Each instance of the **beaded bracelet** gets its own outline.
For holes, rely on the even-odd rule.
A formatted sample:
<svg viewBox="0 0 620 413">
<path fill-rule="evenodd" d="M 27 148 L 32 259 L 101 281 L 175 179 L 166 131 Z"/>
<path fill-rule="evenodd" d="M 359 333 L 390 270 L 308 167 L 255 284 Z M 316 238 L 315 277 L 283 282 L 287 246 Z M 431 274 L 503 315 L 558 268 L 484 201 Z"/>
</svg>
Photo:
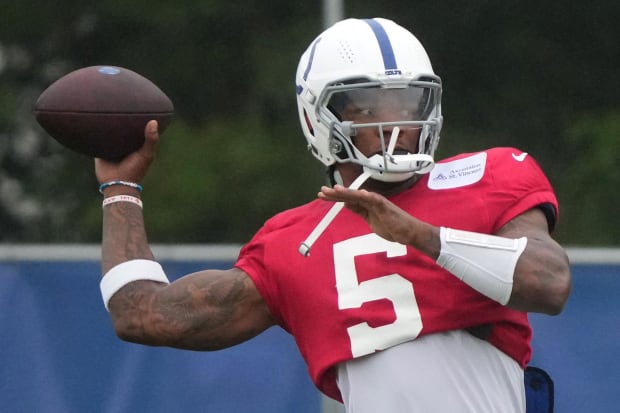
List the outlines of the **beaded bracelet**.
<svg viewBox="0 0 620 413">
<path fill-rule="evenodd" d="M 120 180 L 114 180 L 116 181 L 111 181 L 103 183 L 99 186 L 99 192 L 103 194 L 104 189 L 111 186 L 116 185 L 121 185 L 131 187 L 136 189 L 140 192 L 142 192 L 143 188 L 140 184 L 137 183 Z"/>
</svg>

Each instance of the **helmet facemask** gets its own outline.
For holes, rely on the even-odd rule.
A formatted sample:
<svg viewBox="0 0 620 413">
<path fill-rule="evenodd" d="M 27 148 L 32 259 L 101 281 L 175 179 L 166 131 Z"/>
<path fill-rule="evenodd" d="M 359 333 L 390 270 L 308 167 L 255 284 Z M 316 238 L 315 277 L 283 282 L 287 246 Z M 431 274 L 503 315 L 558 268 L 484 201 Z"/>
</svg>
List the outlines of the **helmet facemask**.
<svg viewBox="0 0 620 413">
<path fill-rule="evenodd" d="M 414 175 L 427 173 L 434 165 L 433 154 L 438 142 L 441 125 L 441 85 L 438 78 L 429 76 L 421 80 L 402 82 L 372 81 L 365 79 L 357 79 L 341 82 L 326 86 L 317 101 L 315 117 L 322 123 L 329 126 L 330 140 L 329 147 L 334 160 L 339 163 L 349 162 L 358 164 L 371 174 L 371 178 L 386 182 L 398 182 L 408 179 Z M 373 127 L 381 145 L 381 152 L 365 156 L 355 145 L 355 137 L 360 131 Z M 419 137 L 415 152 L 395 150 L 397 134 L 392 133 L 396 127 L 403 133 L 417 133 Z"/>
</svg>

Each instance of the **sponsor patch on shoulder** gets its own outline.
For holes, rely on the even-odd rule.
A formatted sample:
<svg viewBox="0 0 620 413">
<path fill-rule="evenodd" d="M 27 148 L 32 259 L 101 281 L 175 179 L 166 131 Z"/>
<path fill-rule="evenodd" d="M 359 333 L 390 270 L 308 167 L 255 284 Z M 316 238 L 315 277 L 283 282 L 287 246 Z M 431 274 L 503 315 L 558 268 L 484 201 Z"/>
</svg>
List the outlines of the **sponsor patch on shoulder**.
<svg viewBox="0 0 620 413">
<path fill-rule="evenodd" d="M 473 184 L 477 182 L 483 177 L 486 165 L 487 156 L 486 152 L 483 152 L 464 158 L 445 163 L 437 163 L 429 175 L 428 186 L 430 189 L 437 190 L 461 187 Z"/>
</svg>

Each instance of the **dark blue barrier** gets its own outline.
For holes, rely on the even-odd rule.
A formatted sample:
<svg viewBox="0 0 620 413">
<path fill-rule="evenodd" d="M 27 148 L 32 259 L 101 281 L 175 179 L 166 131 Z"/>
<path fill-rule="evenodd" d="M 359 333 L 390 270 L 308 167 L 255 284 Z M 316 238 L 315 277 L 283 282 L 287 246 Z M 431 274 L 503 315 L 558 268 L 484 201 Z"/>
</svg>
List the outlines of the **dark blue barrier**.
<svg viewBox="0 0 620 413">
<path fill-rule="evenodd" d="M 568 413 L 593 412 L 599 413 L 620 411 L 620 298 L 620 265 L 573 265 L 573 273 L 574 281 L 572 294 L 562 314 L 552 317 L 536 314 L 529 315 L 534 329 L 533 349 L 534 353 L 532 364 L 545 369 L 553 377 L 555 388 L 555 413 Z"/>
<path fill-rule="evenodd" d="M 32 262 L 0 263 L 0 369 L 0 412 L 22 413 L 147 413 L 203 412 L 232 413 L 287 413 L 291 412 L 316 413 L 320 411 L 321 398 L 307 376 L 305 366 L 290 336 L 277 328 L 273 328 L 253 340 L 230 349 L 208 353 L 149 347 L 121 342 L 115 335 L 98 291 L 99 265 L 93 262 Z M 207 266 L 214 268 L 213 263 L 163 264 L 171 278 Z"/>
<path fill-rule="evenodd" d="M 116 338 L 99 294 L 99 264 L 95 261 L 0 261 L 0 412 L 21 413 L 95 413 L 158 412 L 277 413 L 317 413 L 321 411 L 321 398 L 307 376 L 305 367 L 290 336 L 274 327 L 255 339 L 230 349 L 209 353 L 147 347 L 123 342 Z M 620 404 L 620 300 L 616 297 L 620 291 L 620 265 L 573 265 L 574 284 L 572 296 L 564 312 L 556 317 L 533 314 L 530 319 L 534 328 L 534 357 L 532 364 L 547 370 L 555 380 L 555 413 L 608 412 L 617 411 Z M 170 279 L 204 268 L 227 267 L 229 262 L 163 262 Z"/>
</svg>

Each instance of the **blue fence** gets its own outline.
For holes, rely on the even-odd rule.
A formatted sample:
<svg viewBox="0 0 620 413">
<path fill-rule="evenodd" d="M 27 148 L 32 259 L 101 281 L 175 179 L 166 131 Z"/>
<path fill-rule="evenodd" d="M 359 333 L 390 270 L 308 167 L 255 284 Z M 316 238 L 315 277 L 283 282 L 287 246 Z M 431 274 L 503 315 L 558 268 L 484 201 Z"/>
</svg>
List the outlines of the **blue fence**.
<svg viewBox="0 0 620 413">
<path fill-rule="evenodd" d="M 563 313 L 555 317 L 550 317 L 537 314 L 529 315 L 534 329 L 533 349 L 534 353 L 532 364 L 544 368 L 552 375 L 555 385 L 555 401 L 557 413 L 604 412 L 620 412 L 620 301 L 618 297 L 620 290 L 620 265 L 574 264 L 573 269 L 574 284 L 571 297 Z"/>
<path fill-rule="evenodd" d="M 255 339 L 230 349 L 207 353 L 148 347 L 125 343 L 116 338 L 99 294 L 99 264 L 96 258 L 76 259 L 72 250 L 70 258 L 40 254 L 43 258 L 12 253 L 0 255 L 0 411 L 14 413 L 150 412 L 287 413 L 317 413 L 325 410 L 325 405 L 307 376 L 305 367 L 291 338 L 278 328 L 273 328 Z M 564 312 L 558 318 L 532 314 L 531 321 L 535 330 L 533 364 L 546 369 L 554 378 L 556 389 L 556 412 L 607 412 L 620 410 L 620 301 L 616 297 L 620 287 L 620 265 L 574 264 L 574 292 Z M 225 254 L 219 258 L 205 260 L 174 258 L 161 260 L 171 279 L 204 268 L 224 268 L 233 260 Z"/>
</svg>

